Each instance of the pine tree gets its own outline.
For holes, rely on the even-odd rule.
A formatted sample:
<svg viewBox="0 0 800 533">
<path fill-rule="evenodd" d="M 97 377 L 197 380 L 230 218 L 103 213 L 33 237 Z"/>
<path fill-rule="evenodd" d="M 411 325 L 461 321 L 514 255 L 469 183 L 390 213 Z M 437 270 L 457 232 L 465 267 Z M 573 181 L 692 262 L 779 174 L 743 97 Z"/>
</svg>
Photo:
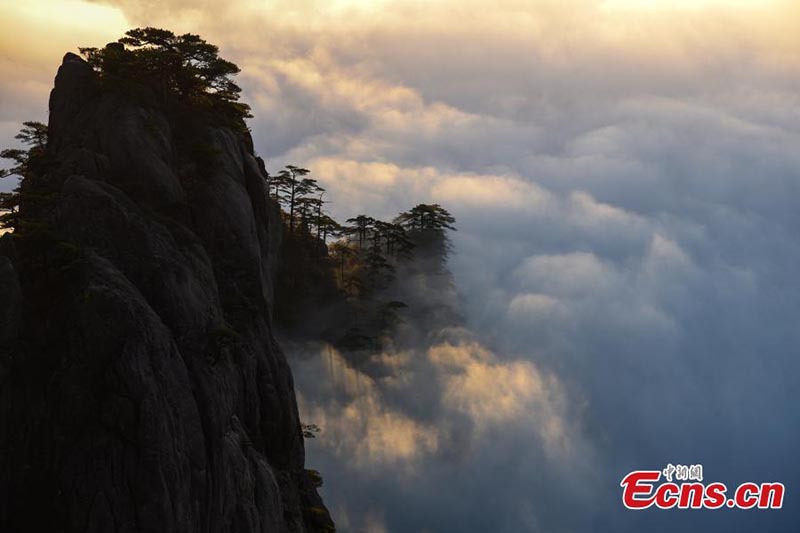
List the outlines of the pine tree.
<svg viewBox="0 0 800 533">
<path fill-rule="evenodd" d="M 441 231 L 445 229 L 456 230 L 454 226 L 455 218 L 445 209 L 438 204 L 419 204 L 407 212 L 400 214 L 395 220 L 395 222 L 412 231 L 419 230 L 417 231 L 432 230 Z"/>
<path fill-rule="evenodd" d="M 176 35 L 170 31 L 151 27 L 131 29 L 115 43 L 111 43 L 103 48 L 80 48 L 90 65 L 105 79 L 148 84 L 156 87 L 164 100 L 174 97 L 200 104 L 208 104 L 232 112 L 236 117 L 247 118 L 251 117 L 249 105 L 239 102 L 241 89 L 231 78 L 241 71 L 237 65 L 218 56 L 218 47 L 207 42 L 195 34 Z"/>
<path fill-rule="evenodd" d="M 0 171 L 0 178 L 15 176 L 21 178 L 20 184 L 11 192 L 0 193 L 0 228 L 15 230 L 19 228 L 20 223 L 19 216 L 19 209 L 22 199 L 21 189 L 23 181 L 33 174 L 37 165 L 43 160 L 45 152 L 48 136 L 47 126 L 41 122 L 29 121 L 23 123 L 23 127 L 15 137 L 30 148 L 24 149 L 5 149 L 0 152 L 0 158 L 7 159 L 13 162 L 11 167 Z"/>
</svg>

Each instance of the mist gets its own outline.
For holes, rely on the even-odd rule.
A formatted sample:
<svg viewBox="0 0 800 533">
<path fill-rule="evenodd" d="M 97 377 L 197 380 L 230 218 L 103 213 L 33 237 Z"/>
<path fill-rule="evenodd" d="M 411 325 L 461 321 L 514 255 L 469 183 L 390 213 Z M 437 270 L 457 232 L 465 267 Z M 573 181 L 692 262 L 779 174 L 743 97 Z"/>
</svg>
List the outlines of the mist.
<svg viewBox="0 0 800 533">
<path fill-rule="evenodd" d="M 364 212 L 386 219 L 416 203 L 442 203 L 457 219 L 445 278 L 412 278 L 399 290 L 410 305 L 394 345 L 358 362 L 327 344 L 283 343 L 292 364 L 303 422 L 319 424 L 320 435 L 306 441 L 307 461 L 325 480 L 321 491 L 341 532 L 450 531 L 793 531 L 800 520 L 800 501 L 793 488 L 800 482 L 800 415 L 794 405 L 800 361 L 800 286 L 797 282 L 800 179 L 800 15 L 796 3 L 776 1 L 754 6 L 627 10 L 596 0 L 564 2 L 441 3 L 431 7 L 393 1 L 360 7 L 354 3 L 216 3 L 108 1 L 131 26 L 151 25 L 202 34 L 242 68 L 243 99 L 253 105 L 252 135 L 269 168 L 302 163 L 329 190 L 333 215 L 340 221 Z M 781 481 L 788 487 L 782 511 L 629 511 L 622 507 L 620 481 L 630 470 L 663 468 L 667 463 L 703 464 L 706 479 L 728 483 Z M 36 116 L 35 98 L 8 80 L 2 81 L 2 138 L 10 145 L 14 124 Z M 414 320 L 415 302 L 435 302 L 449 319 L 424 323 Z M 33 82 L 48 86 L 58 59 L 32 73 Z M 74 46 L 105 44 L 96 36 L 75 35 Z"/>
</svg>

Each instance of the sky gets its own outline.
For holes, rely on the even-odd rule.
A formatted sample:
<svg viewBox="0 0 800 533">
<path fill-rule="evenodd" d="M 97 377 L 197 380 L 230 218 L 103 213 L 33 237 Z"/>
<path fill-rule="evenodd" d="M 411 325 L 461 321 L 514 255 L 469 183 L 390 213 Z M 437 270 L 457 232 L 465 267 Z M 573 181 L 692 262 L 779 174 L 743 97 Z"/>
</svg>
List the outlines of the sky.
<svg viewBox="0 0 800 533">
<path fill-rule="evenodd" d="M 800 519 L 800 412 L 795 406 L 800 357 L 800 286 L 795 279 L 800 259 L 800 3 L 790 0 L 495 0 L 393 1 L 127 0 L 0 0 L 0 145 L 8 146 L 22 119 L 46 120 L 47 96 L 63 53 L 116 40 L 129 27 L 150 25 L 203 35 L 243 69 L 238 78 L 255 117 L 250 123 L 257 151 L 275 171 L 288 163 L 304 165 L 328 190 L 337 219 L 364 212 L 386 218 L 419 202 L 444 204 L 458 220 L 450 263 L 464 325 L 440 332 L 420 349 L 380 355 L 389 377 L 349 367 L 335 351 L 293 355 L 302 416 L 323 429 L 307 446 L 309 467 L 320 469 L 325 481 L 322 492 L 341 531 L 370 532 L 795 531 Z M 781 511 L 628 511 L 622 506 L 619 482 L 630 470 L 662 469 L 667 463 L 703 464 L 705 479 L 729 483 L 782 481 L 788 488 Z"/>
</svg>

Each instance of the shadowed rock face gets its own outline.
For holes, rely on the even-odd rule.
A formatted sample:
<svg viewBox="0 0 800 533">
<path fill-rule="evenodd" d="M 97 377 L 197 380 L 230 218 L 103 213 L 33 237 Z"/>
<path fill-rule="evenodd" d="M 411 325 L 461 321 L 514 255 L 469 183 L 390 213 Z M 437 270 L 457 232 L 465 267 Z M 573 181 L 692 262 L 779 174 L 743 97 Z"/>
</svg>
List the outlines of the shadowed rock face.
<svg viewBox="0 0 800 533">
<path fill-rule="evenodd" d="M 59 71 L 50 101 L 49 172 L 42 178 L 55 193 L 45 217 L 56 244 L 70 251 L 68 265 L 41 264 L 25 242 L 25 231 L 0 247 L 0 531 L 207 532 L 269 532 L 326 530 L 333 525 L 304 470 L 304 453 L 290 368 L 272 336 L 270 312 L 280 224 L 276 208 L 265 199 L 262 176 L 249 135 L 240 128 L 222 125 L 201 113 L 182 117 L 145 92 L 137 96 L 102 83 L 82 59 L 68 53 Z"/>
</svg>

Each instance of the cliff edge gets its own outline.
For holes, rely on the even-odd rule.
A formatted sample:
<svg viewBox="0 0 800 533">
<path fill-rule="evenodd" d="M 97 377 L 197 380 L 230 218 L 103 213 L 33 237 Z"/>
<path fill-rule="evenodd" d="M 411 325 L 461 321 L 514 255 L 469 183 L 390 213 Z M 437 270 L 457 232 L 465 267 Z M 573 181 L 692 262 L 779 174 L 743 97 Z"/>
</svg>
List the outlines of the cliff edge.
<svg viewBox="0 0 800 533">
<path fill-rule="evenodd" d="M 271 311 L 273 278 L 281 229 L 277 207 L 266 198 L 263 177 L 245 126 L 215 120 L 211 112 L 163 103 L 156 91 L 133 92 L 103 82 L 83 59 L 68 53 L 58 72 L 51 96 L 45 171 L 23 183 L 20 214 L 26 223 L 0 243 L 0 438 L 0 531 L 204 532 L 296 532 L 333 530 L 332 522 L 304 468 L 304 450 L 291 372 L 272 334 Z"/>
</svg>

